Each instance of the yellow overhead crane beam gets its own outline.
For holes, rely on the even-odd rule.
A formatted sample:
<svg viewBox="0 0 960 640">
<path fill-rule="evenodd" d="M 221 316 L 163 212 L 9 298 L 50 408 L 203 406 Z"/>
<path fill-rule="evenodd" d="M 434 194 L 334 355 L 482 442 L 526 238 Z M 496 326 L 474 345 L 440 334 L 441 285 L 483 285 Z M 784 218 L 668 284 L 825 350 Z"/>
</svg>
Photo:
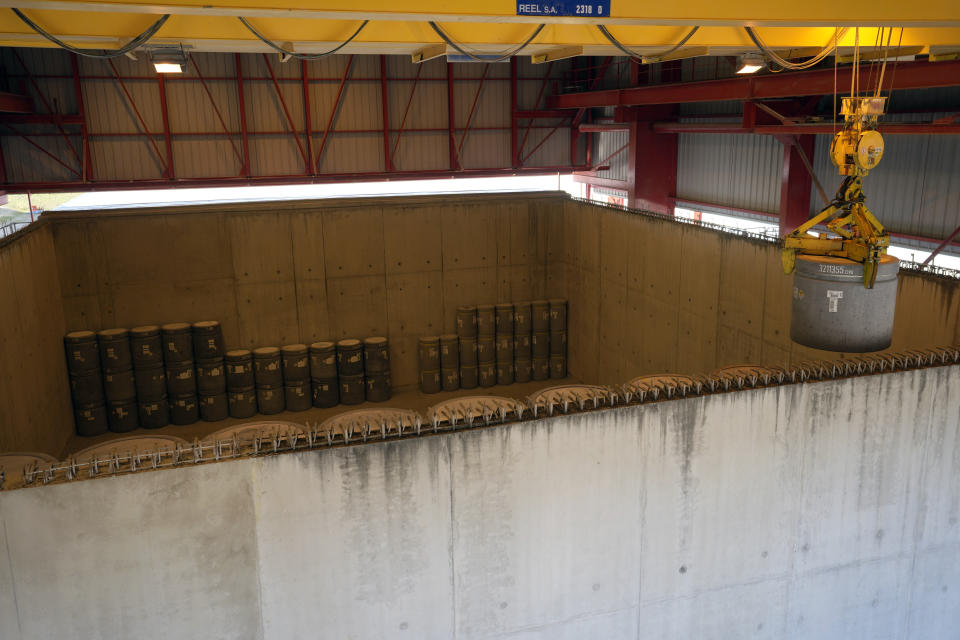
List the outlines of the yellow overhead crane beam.
<svg viewBox="0 0 960 640">
<path fill-rule="evenodd" d="M 621 55 L 594 27 L 604 23 L 619 41 L 642 54 L 655 53 L 675 44 L 694 24 L 702 28 L 685 44 L 718 56 L 756 49 L 742 28 L 745 24 L 759 28 L 767 45 L 779 49 L 822 47 L 831 38 L 836 26 L 860 25 L 860 47 L 874 39 L 877 26 L 905 27 L 900 47 L 926 47 L 925 52 L 948 55 L 960 50 L 960 3 L 955 0 L 931 0 L 913 5 L 891 0 L 877 0 L 865 14 L 859 5 L 847 3 L 724 3 L 713 0 L 681 0 L 671 3 L 646 3 L 612 0 L 610 18 L 579 18 L 516 16 L 516 0 L 484 2 L 453 0 L 412 0 L 399 11 L 394 0 L 335 0 L 291 3 L 287 0 L 258 0 L 244 7 L 228 0 L 173 0 L 162 4 L 104 1 L 0 0 L 0 46 L 51 46 L 5 8 L 17 7 L 49 32 L 78 47 L 114 48 L 140 33 L 161 14 L 172 14 L 152 42 L 181 42 L 199 51 L 262 51 L 266 48 L 235 18 L 244 16 L 271 40 L 292 43 L 296 50 L 308 53 L 345 40 L 363 19 L 371 22 L 341 53 L 368 53 L 409 54 L 424 47 L 443 43 L 427 21 L 437 21 L 454 40 L 476 51 L 498 51 L 527 39 L 534 24 L 548 24 L 524 52 L 526 56 L 558 47 L 583 47 L 583 55 Z M 841 50 L 853 46 L 853 34 L 849 31 L 840 42 Z"/>
</svg>

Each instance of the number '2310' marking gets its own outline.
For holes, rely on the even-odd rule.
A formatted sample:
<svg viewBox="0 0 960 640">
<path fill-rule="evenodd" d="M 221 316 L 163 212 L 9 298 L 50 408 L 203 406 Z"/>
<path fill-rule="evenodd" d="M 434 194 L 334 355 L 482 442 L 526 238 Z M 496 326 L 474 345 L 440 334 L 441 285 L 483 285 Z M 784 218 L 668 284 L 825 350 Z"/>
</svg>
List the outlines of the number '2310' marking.
<svg viewBox="0 0 960 640">
<path fill-rule="evenodd" d="M 593 5 L 576 5 L 575 13 L 579 15 L 592 15 L 594 7 Z M 604 6 L 600 5 L 595 8 L 597 8 L 597 15 L 602 15 Z"/>
</svg>

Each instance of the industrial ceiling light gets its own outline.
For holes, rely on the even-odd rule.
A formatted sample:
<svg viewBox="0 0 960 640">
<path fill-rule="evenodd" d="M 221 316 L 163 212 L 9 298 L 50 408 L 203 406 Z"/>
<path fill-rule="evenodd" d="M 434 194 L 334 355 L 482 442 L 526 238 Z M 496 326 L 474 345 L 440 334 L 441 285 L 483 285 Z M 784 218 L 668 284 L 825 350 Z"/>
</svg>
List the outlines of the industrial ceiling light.
<svg viewBox="0 0 960 640">
<path fill-rule="evenodd" d="M 150 60 L 158 73 L 182 73 L 187 63 L 186 52 L 180 47 L 164 47 L 162 48 L 152 48 L 149 50 Z"/>
<path fill-rule="evenodd" d="M 765 65 L 763 58 L 760 54 L 752 53 L 740 55 L 739 66 L 736 72 L 738 74 L 750 74 L 755 73 L 764 67 Z"/>
</svg>

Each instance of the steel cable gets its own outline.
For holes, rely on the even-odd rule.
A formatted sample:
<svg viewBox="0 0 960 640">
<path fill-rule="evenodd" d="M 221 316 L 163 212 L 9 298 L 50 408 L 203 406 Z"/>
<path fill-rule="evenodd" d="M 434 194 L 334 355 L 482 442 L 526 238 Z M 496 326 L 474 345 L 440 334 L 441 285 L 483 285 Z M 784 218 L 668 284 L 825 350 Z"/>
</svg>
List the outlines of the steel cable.
<svg viewBox="0 0 960 640">
<path fill-rule="evenodd" d="M 437 23 L 430 21 L 428 23 L 444 42 L 461 54 L 474 61 L 492 63 L 501 62 L 508 59 L 521 51 L 529 45 L 540 33 L 546 25 L 541 23 L 528 38 L 524 42 L 514 49 L 502 55 L 496 54 L 488 54 L 491 55 L 499 55 L 496 58 L 484 57 L 484 54 L 475 54 L 468 51 L 463 48 L 458 44 L 447 34 L 443 30 Z"/>
<path fill-rule="evenodd" d="M 635 53 L 620 42 L 608 31 L 604 25 L 597 24 L 596 27 L 604 36 L 607 40 L 621 51 L 631 57 L 642 61 L 645 58 L 649 60 L 654 59 L 658 60 L 676 51 L 684 45 L 698 30 L 700 26 L 694 26 L 678 43 L 668 50 L 651 55 L 645 56 Z"/>
<path fill-rule="evenodd" d="M 282 54 L 291 57 L 302 60 L 317 60 L 334 54 L 353 41 L 364 28 L 368 24 L 369 20 L 364 20 L 352 35 L 347 39 L 332 49 L 325 52 L 313 54 L 302 54 L 287 50 L 264 36 L 243 17 L 238 16 L 238 20 L 255 36 L 265 44 Z"/>
<path fill-rule="evenodd" d="M 37 33 L 61 48 L 81 56 L 99 59 L 109 59 L 125 55 L 131 52 L 149 41 L 171 16 L 168 14 L 163 15 L 146 30 L 122 47 L 115 50 L 106 50 L 102 53 L 97 53 L 70 45 L 49 33 L 33 21 L 17 8 L 11 8 L 15 15 Z"/>
</svg>

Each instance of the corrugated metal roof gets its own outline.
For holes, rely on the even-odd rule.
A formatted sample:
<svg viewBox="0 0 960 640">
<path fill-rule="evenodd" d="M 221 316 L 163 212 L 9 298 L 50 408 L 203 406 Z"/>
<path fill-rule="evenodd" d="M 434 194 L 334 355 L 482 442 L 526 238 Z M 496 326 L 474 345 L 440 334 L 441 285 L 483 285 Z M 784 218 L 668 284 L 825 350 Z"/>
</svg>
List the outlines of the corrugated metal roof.
<svg viewBox="0 0 960 640">
<path fill-rule="evenodd" d="M 678 149 L 677 198 L 777 214 L 779 210 L 780 186 L 783 154 L 782 145 L 772 137 L 749 134 L 679 134 Z"/>
<path fill-rule="evenodd" d="M 130 103 L 105 61 L 79 59 L 95 180 L 156 180 L 162 177 L 166 154 L 159 82 L 147 56 L 120 58 L 113 61 L 134 103 Z M 167 107 L 176 179 L 234 177 L 240 173 L 241 120 L 236 79 L 237 55 L 222 53 L 194 54 L 183 75 L 165 76 Z M 308 149 L 301 63 L 293 59 L 282 64 L 276 55 L 242 54 L 243 94 L 252 174 L 259 176 L 303 176 L 305 161 L 297 142 Z M 393 150 L 418 70 L 420 74 L 394 160 L 395 169 L 405 171 L 449 169 L 447 62 L 441 58 L 415 66 L 407 56 L 386 56 L 389 147 Z M 461 163 L 464 168 L 510 168 L 512 161 L 510 148 L 511 104 L 510 64 L 456 63 L 452 65 L 456 141 L 459 146 L 469 119 L 470 128 L 463 143 Z M 385 170 L 380 56 L 355 55 L 324 149 L 319 173 L 379 172 Z M 333 56 L 307 63 L 313 154 L 318 153 L 349 56 Z M 76 113 L 70 56 L 62 51 L 35 49 L 19 51 L 33 74 L 58 76 L 36 79 L 45 93 L 55 98 L 59 113 Z M 16 141 L 7 131 L 3 136 L 10 182 L 69 181 L 73 174 L 22 140 Z M 524 166 L 560 166 L 570 164 L 570 143 L 567 123 L 558 119 L 536 119 L 524 145 L 525 156 L 549 135 Z M 517 97 L 519 109 L 537 109 L 537 96 L 548 69 L 547 96 L 571 68 L 568 60 L 549 65 L 531 65 L 527 59 L 518 59 Z M 39 143 L 63 160 L 77 164 L 53 127 L 23 124 L 23 133 L 44 133 Z M 0 51 L 0 63 L 23 74 L 10 50 Z M 288 119 L 267 68 L 269 62 L 289 114 Z M 155 141 L 160 158 L 144 133 L 133 104 Z M 70 125 L 75 148 L 80 149 L 79 127 Z M 30 158 L 30 167 L 20 167 L 14 159 Z M 203 87 L 193 63 L 197 64 L 211 96 Z M 553 135 L 549 132 L 558 121 L 564 123 Z M 528 123 L 520 122 L 521 137 Z"/>
<path fill-rule="evenodd" d="M 960 139 L 956 136 L 934 135 L 919 136 L 909 135 L 891 135 L 885 137 L 885 152 L 880 164 L 864 179 L 863 184 L 867 205 L 889 231 L 938 239 L 946 238 L 960 223 L 960 148 Z M 828 196 L 832 196 L 843 180 L 829 158 L 830 135 L 817 136 L 814 163 L 815 172 Z M 811 201 L 811 213 L 823 208 L 822 201 L 814 189 Z M 923 119 L 931 118 L 930 114 L 924 114 Z"/>
</svg>

